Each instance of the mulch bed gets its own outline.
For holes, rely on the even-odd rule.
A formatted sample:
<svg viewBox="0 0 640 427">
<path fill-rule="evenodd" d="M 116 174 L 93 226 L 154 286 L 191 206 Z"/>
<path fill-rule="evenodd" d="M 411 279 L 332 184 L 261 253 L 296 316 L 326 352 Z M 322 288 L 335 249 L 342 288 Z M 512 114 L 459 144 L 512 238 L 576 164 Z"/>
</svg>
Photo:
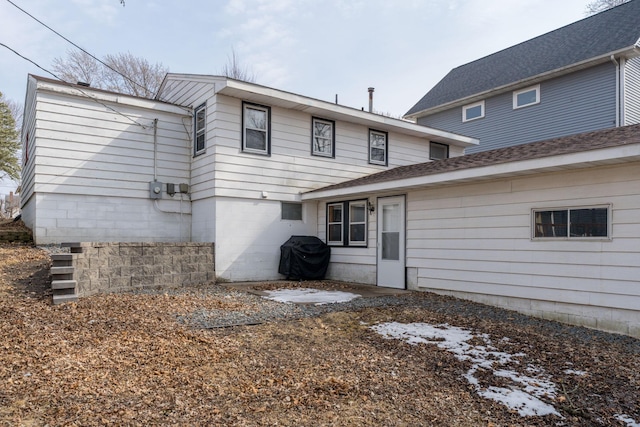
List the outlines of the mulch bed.
<svg viewBox="0 0 640 427">
<path fill-rule="evenodd" d="M 47 294 L 49 254 L 30 245 L 0 244 L 0 426 L 46 426 L 158 425 L 405 426 L 422 425 L 463 426 L 580 426 L 625 425 L 620 416 L 640 421 L 640 343 L 633 339 L 583 331 L 550 322 L 522 320 L 521 315 L 484 316 L 482 305 L 470 305 L 468 311 L 431 310 L 420 304 L 331 312 L 318 317 L 275 321 L 257 325 L 206 330 L 177 320 L 199 310 L 252 310 L 253 304 L 240 294 L 197 290 L 136 294 L 100 295 L 53 307 Z M 523 354 L 522 359 L 544 370 L 557 385 L 557 395 L 545 398 L 561 415 L 523 417 L 497 402 L 480 397 L 464 377 L 470 364 L 431 344 L 410 345 L 402 341 L 382 338 L 369 327 L 387 321 L 448 324 L 487 334 L 500 350 Z M 450 298 L 423 294 L 411 298 L 437 301 L 440 307 L 467 304 Z M 490 381 L 489 375 L 478 374 L 479 382 Z"/>
</svg>

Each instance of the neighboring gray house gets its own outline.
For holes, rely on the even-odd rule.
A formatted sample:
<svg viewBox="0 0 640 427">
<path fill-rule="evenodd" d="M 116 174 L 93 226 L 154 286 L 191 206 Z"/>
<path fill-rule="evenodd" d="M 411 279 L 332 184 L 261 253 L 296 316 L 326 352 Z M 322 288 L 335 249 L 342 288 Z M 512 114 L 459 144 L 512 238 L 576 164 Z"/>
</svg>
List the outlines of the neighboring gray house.
<svg viewBox="0 0 640 427">
<path fill-rule="evenodd" d="M 406 113 L 405 118 L 416 120 L 418 124 L 471 136 L 480 140 L 479 146 L 469 147 L 466 152 L 470 153 L 601 129 L 640 123 L 640 0 L 634 0 L 451 70 L 447 75 Z"/>
</svg>

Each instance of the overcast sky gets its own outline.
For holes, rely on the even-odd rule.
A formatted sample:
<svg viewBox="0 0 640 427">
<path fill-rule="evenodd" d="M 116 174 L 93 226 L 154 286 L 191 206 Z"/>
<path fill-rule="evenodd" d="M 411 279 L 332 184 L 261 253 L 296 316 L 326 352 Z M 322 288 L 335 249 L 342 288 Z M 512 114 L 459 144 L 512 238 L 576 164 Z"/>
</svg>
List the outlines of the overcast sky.
<svg viewBox="0 0 640 427">
<path fill-rule="evenodd" d="M 333 102 L 337 93 L 340 104 L 358 108 L 368 106 L 367 87 L 375 87 L 374 109 L 400 117 L 451 69 L 583 18 L 588 0 L 223 0 L 127 0 L 124 7 L 116 0 L 10 0 L 97 57 L 123 52 L 130 52 L 153 63 L 159 62 L 176 73 L 219 74 L 233 48 L 241 61 L 255 72 L 257 83 L 311 97 Z M 72 46 L 19 10 L 6 0 L 0 0 L 0 41 L 49 71 L 54 57 L 63 57 Z M 25 95 L 27 74 L 52 76 L 0 45 L 0 91 L 8 98 L 22 103 Z M 0 195 L 8 193 L 9 187 L 0 184 Z"/>
</svg>

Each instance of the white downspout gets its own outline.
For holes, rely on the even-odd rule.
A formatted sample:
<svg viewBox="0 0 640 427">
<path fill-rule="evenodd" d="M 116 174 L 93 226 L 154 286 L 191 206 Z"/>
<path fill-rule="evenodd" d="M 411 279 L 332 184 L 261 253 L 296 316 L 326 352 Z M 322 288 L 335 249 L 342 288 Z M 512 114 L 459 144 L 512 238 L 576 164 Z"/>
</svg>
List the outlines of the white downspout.
<svg viewBox="0 0 640 427">
<path fill-rule="evenodd" d="M 615 58 L 613 54 L 609 57 L 615 66 L 615 75 L 616 79 L 615 88 L 615 127 L 620 127 L 620 65 Z"/>
<path fill-rule="evenodd" d="M 619 82 L 620 88 L 619 86 L 620 108 L 620 126 L 626 126 L 626 121 L 625 119 L 626 115 L 626 101 L 625 80 L 626 62 L 626 58 L 620 58 Z"/>
</svg>

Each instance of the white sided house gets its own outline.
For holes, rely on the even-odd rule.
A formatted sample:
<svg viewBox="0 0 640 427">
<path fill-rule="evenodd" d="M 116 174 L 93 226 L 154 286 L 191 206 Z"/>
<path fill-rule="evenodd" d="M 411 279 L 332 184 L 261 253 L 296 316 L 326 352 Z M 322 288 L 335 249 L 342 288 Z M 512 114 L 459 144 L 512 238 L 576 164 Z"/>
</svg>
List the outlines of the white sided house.
<svg viewBox="0 0 640 427">
<path fill-rule="evenodd" d="M 246 82 L 213 76 L 168 74 L 155 100 L 144 99 L 29 75 L 23 129 L 23 220 L 33 231 L 36 244 L 75 242 L 215 242 L 215 270 L 218 279 L 234 281 L 281 279 L 277 271 L 281 246 L 291 235 L 316 235 L 318 201 L 302 201 L 301 193 L 406 165 L 462 155 L 465 147 L 477 144 L 478 140 Z M 368 204 L 351 204 L 352 220 L 366 216 Z M 353 236 L 365 247 L 364 220 L 353 226 Z M 376 248 L 365 248 L 351 258 L 357 265 L 359 257 L 370 257 Z M 370 283 L 375 278 L 369 274 L 365 279 Z"/>
<path fill-rule="evenodd" d="M 428 163 L 408 165 L 305 193 L 301 200 L 318 202 L 318 236 L 333 246 L 329 274 L 331 278 L 441 293 L 516 310 L 531 315 L 640 337 L 640 124 L 487 151 Z M 371 208 L 365 222 L 368 233 L 365 244 L 349 242 L 349 222 L 342 213 L 354 203 L 364 203 Z"/>
</svg>

